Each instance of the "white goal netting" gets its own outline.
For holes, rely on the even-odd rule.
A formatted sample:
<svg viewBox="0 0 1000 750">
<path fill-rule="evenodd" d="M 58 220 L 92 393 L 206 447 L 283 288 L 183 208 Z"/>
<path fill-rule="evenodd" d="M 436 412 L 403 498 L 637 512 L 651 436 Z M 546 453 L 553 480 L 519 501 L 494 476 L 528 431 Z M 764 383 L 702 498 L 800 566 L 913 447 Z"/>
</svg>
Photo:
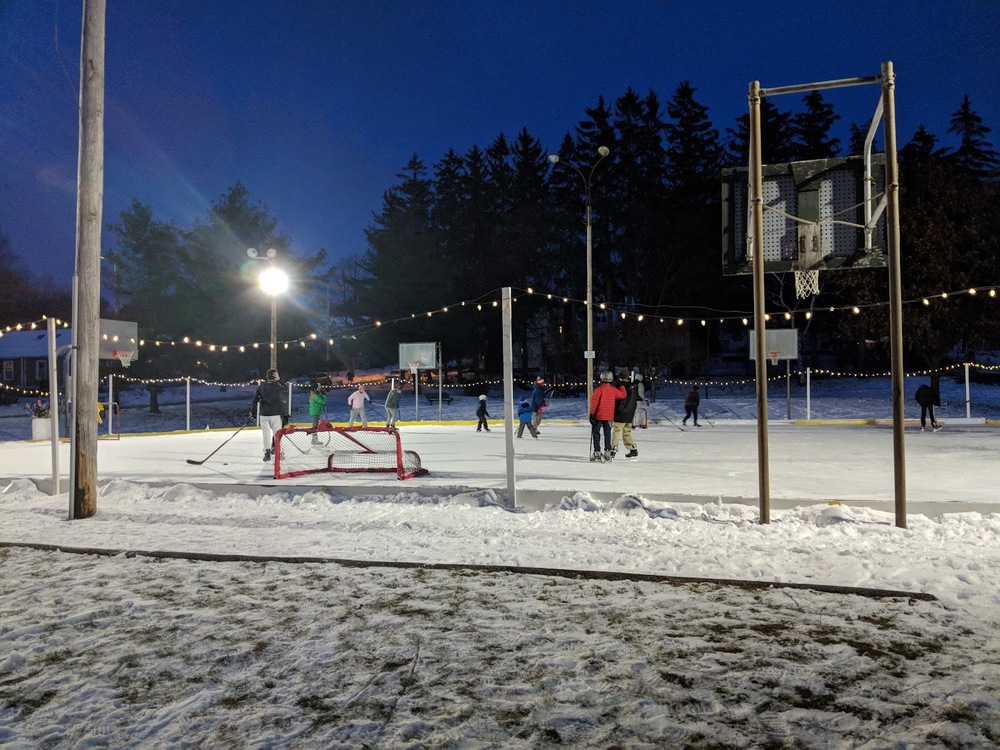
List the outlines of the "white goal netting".
<svg viewBox="0 0 1000 750">
<path fill-rule="evenodd" d="M 277 431 L 275 441 L 275 478 L 279 479 L 323 472 L 339 473 L 372 472 L 394 472 L 400 480 L 407 479 L 429 473 L 422 467 L 419 455 L 412 451 L 403 450 L 398 430 L 390 428 L 335 427 L 324 421 L 315 429 L 290 426 Z"/>
</svg>

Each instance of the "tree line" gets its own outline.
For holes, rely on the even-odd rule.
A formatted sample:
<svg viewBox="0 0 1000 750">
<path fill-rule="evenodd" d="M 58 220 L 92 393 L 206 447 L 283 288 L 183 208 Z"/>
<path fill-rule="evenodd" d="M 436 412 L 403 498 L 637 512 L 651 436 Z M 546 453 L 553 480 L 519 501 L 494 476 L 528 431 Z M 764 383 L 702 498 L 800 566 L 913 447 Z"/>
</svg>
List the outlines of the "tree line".
<svg viewBox="0 0 1000 750">
<path fill-rule="evenodd" d="M 722 276 L 720 178 L 722 168 L 745 165 L 749 138 L 749 116 L 741 116 L 722 135 L 687 80 L 664 103 L 653 90 L 643 96 L 630 89 L 610 103 L 601 96 L 552 152 L 526 129 L 458 153 L 451 149 L 429 167 L 416 153 L 403 167 L 366 232 L 364 256 L 334 266 L 324 249 L 304 257 L 268 209 L 238 182 L 189 228 L 158 220 L 150 206 L 134 200 L 107 229 L 105 257 L 115 266 L 115 317 L 138 321 L 146 345 L 133 374 L 149 377 L 195 374 L 230 378 L 266 365 L 266 354 L 165 345 L 184 336 L 232 345 L 267 340 L 269 308 L 252 282 L 259 261 L 247 258 L 246 248 L 273 248 L 295 283 L 297 304 L 282 304 L 278 340 L 319 332 L 317 341 L 281 353 L 285 374 L 393 363 L 399 341 L 440 341 L 445 356 L 496 373 L 500 367 L 500 335 L 496 317 L 469 315 L 409 316 L 510 286 L 578 300 L 585 298 L 585 174 L 591 187 L 594 299 L 608 307 L 598 315 L 594 338 L 599 361 L 688 375 L 703 373 L 722 333 L 717 319 L 752 306 L 748 278 Z M 990 131 L 966 96 L 952 116 L 949 131 L 958 145 L 948 149 L 921 125 L 900 153 L 903 298 L 998 282 L 997 154 L 988 138 Z M 840 116 L 818 91 L 803 95 L 795 112 L 764 98 L 761 108 L 763 161 L 774 163 L 859 154 L 869 123 L 851 124 L 847 145 L 832 134 Z M 958 348 L 980 350 L 999 346 L 987 299 L 971 299 L 905 309 L 904 336 L 914 364 L 938 365 Z M 546 371 L 581 372 L 586 322 L 583 308 L 521 294 L 514 326 L 520 365 Z M 769 307 L 791 310 L 883 301 L 888 297 L 885 271 L 823 273 L 820 296 L 797 301 L 788 280 L 777 274 L 768 278 Z M 886 350 L 887 308 L 873 304 L 857 316 L 810 319 L 807 336 L 827 338 L 846 352 L 865 350 L 876 362 Z M 0 241 L 0 278 L 19 290 L 0 309 L 3 318 L 15 323 L 40 305 L 68 305 L 68 298 L 47 300 Z M 619 312 L 716 319 L 708 333 L 643 325 Z M 610 154 L 590 172 L 604 146 Z"/>
</svg>

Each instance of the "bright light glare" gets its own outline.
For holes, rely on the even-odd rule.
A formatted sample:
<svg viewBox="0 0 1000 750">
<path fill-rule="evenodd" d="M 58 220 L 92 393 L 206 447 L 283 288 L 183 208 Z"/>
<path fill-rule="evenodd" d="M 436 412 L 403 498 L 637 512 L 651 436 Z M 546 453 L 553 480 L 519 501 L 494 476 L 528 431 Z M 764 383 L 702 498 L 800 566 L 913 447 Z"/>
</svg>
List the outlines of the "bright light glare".
<svg viewBox="0 0 1000 750">
<path fill-rule="evenodd" d="M 285 272 L 277 268 L 269 267 L 260 274 L 259 281 L 259 285 L 262 290 L 269 295 L 273 296 L 281 294 L 288 290 L 289 282 L 289 278 Z"/>
</svg>

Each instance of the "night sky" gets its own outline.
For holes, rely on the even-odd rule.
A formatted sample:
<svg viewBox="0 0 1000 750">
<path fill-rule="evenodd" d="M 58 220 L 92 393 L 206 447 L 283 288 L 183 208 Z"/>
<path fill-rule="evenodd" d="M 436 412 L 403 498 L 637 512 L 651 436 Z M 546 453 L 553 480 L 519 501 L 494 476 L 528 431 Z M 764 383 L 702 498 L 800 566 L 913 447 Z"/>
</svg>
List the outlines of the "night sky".
<svg viewBox="0 0 1000 750">
<path fill-rule="evenodd" d="M 745 112 L 748 82 L 759 79 L 764 87 L 878 75 L 883 60 L 895 63 L 899 144 L 904 145 L 921 123 L 950 147 L 949 119 L 967 93 L 1000 149 L 1000 110 L 998 86 L 1000 3 L 995 0 L 872 2 L 541 1 L 293 0 L 108 0 L 107 20 L 104 223 L 114 222 L 134 198 L 152 206 L 155 217 L 187 227 L 238 180 L 269 208 L 302 255 L 326 247 L 334 259 L 364 253 L 364 230 L 407 161 L 416 153 L 430 169 L 451 148 L 462 154 L 474 145 L 485 147 L 501 132 L 512 138 L 525 126 L 551 152 L 602 95 L 611 104 L 631 86 L 642 96 L 654 89 L 665 104 L 681 80 L 689 80 L 722 134 Z M 0 232 L 7 235 L 11 249 L 37 274 L 68 284 L 74 263 L 81 0 L 0 0 Z M 850 123 L 864 123 L 874 111 L 880 88 L 869 86 L 823 92 L 842 117 L 835 134 L 846 143 Z M 775 98 L 778 108 L 800 110 L 800 95 Z"/>
</svg>

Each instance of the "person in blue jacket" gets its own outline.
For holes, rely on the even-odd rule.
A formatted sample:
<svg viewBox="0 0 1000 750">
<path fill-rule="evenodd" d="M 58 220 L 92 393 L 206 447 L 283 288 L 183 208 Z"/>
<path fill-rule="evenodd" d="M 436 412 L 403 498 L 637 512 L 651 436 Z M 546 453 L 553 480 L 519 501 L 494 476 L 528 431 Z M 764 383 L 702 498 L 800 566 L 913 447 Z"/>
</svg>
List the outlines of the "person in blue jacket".
<svg viewBox="0 0 1000 750">
<path fill-rule="evenodd" d="M 526 427 L 534 438 L 538 438 L 538 433 L 535 427 L 532 423 L 532 412 L 528 399 L 523 399 L 520 403 L 517 412 L 519 421 L 519 425 L 516 437 L 521 438 Z"/>
</svg>

